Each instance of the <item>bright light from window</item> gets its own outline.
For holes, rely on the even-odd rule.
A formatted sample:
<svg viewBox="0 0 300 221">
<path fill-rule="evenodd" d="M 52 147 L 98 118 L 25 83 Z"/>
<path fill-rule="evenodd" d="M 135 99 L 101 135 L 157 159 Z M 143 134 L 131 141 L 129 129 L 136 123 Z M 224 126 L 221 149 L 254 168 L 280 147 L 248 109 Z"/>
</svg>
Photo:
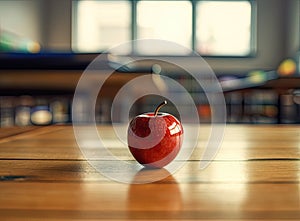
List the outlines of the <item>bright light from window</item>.
<svg viewBox="0 0 300 221">
<path fill-rule="evenodd" d="M 74 30 L 72 38 L 72 46 L 73 50 L 83 52 L 99 52 L 110 48 L 111 47 L 130 40 L 131 13 L 129 1 L 77 1 L 75 7 L 75 11 L 73 19 L 76 22 L 73 26 L 75 30 Z"/>
<path fill-rule="evenodd" d="M 243 56 L 248 55 L 251 51 L 251 4 L 247 1 L 241 1 L 237 2 L 231 1 L 200 1 L 197 5 L 197 27 L 196 35 L 197 37 L 196 48 L 201 54 L 208 55 L 230 55 Z"/>
<path fill-rule="evenodd" d="M 137 5 L 137 34 L 138 38 L 144 38 L 159 39 L 164 40 L 171 41 L 191 49 L 192 31 L 192 6 L 190 1 L 139 1 Z M 138 47 L 138 52 L 145 54 L 164 54 L 177 53 L 169 48 L 156 48 L 151 50 L 151 47 Z"/>
<path fill-rule="evenodd" d="M 140 54 L 149 55 L 185 55 L 189 54 L 192 47 L 202 55 L 221 56 L 248 56 L 251 52 L 252 46 L 251 37 L 252 21 L 251 14 L 252 6 L 250 2 L 245 0 L 237 1 L 206 0 L 198 1 L 194 4 L 189 0 L 172 1 L 168 0 L 141 0 L 137 1 L 121 0 L 106 0 L 102 1 L 90 0 L 74 1 L 73 15 L 72 50 L 79 52 L 101 52 L 128 41 L 133 40 L 132 37 L 139 39 L 159 39 L 177 43 L 179 47 L 168 48 L 164 47 L 149 45 L 135 45 L 135 51 Z M 119 54 L 131 53 L 131 48 L 120 48 Z M 193 7 L 195 6 L 195 14 L 193 17 Z M 197 27 L 192 27 L 194 21 Z M 136 36 L 131 35 L 136 32 Z M 130 7 L 134 5 L 137 7 Z"/>
</svg>

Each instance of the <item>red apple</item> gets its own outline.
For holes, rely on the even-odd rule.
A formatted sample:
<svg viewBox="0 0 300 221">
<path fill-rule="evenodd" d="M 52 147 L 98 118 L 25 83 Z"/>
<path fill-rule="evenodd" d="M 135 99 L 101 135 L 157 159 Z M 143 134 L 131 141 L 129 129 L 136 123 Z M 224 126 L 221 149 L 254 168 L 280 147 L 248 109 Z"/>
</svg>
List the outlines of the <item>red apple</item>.
<svg viewBox="0 0 300 221">
<path fill-rule="evenodd" d="M 141 164 L 147 167 L 157 168 L 161 168 L 165 166 L 171 162 L 177 155 L 181 147 L 183 140 L 183 128 L 180 122 L 177 118 L 170 114 L 166 113 L 158 113 L 160 108 L 168 102 L 165 101 L 159 105 L 153 113 L 147 113 L 139 115 L 132 119 L 129 125 L 128 130 L 128 144 L 130 151 L 135 159 Z"/>
</svg>

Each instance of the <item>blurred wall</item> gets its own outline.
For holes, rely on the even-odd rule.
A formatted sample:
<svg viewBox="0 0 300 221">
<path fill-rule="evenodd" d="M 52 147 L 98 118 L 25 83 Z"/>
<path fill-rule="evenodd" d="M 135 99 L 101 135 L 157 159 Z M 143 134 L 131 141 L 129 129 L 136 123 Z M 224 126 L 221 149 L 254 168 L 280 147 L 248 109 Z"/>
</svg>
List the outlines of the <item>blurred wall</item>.
<svg viewBox="0 0 300 221">
<path fill-rule="evenodd" d="M 285 2 L 287 5 L 285 25 L 286 31 L 285 29 L 286 36 L 285 55 L 288 56 L 294 56 L 296 52 L 300 49 L 300 1 L 298 0 L 290 0 Z"/>
<path fill-rule="evenodd" d="M 41 19 L 43 22 L 42 29 L 43 37 L 43 41 L 42 39 L 43 44 L 46 48 L 50 48 L 55 51 L 70 51 L 71 47 L 71 38 L 72 2 L 71 0 L 39 0 L 42 2 L 41 9 Z"/>
<path fill-rule="evenodd" d="M 16 1 L 4 0 L 0 0 L 0 31 L 5 30 L 21 36 L 27 37 L 33 40 L 39 41 L 42 39 L 42 35 L 40 31 L 41 23 L 41 18 L 40 9 L 42 2 L 38 0 Z"/>
</svg>

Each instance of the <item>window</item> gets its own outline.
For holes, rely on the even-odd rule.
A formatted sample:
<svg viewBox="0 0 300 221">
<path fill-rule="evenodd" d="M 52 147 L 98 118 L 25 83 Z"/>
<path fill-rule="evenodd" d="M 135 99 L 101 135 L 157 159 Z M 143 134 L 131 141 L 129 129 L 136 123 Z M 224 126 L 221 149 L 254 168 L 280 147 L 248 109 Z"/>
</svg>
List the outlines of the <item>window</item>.
<svg viewBox="0 0 300 221">
<path fill-rule="evenodd" d="M 227 1 L 217 0 L 184 0 L 180 1 L 164 0 L 139 0 L 107 1 L 86 0 L 82 1 L 73 1 L 73 22 L 72 45 L 73 50 L 80 52 L 100 52 L 113 46 L 132 40 L 144 38 L 154 38 L 172 41 L 198 52 L 202 55 L 211 56 L 247 56 L 253 51 L 254 45 L 254 15 L 253 1 L 239 0 L 231 0 Z M 137 46 L 134 52 L 145 55 L 178 55 L 178 53 L 169 49 L 145 47 Z"/>
<path fill-rule="evenodd" d="M 197 23 L 196 34 L 197 40 L 196 44 L 197 46 L 196 50 L 201 54 L 208 55 L 240 55 L 242 56 L 250 54 L 251 44 L 251 6 L 249 2 L 245 1 L 228 2 L 214 1 L 200 1 L 197 6 L 197 18 L 196 25 Z"/>
<path fill-rule="evenodd" d="M 192 30 L 192 9 L 191 5 L 189 1 L 177 1 L 179 2 L 171 1 L 139 1 L 137 5 L 137 39 L 146 38 L 151 38 L 172 41 L 188 48 L 191 48 Z M 154 51 L 149 51 L 151 48 L 148 49 L 138 48 L 138 52 L 142 54 L 156 53 L 163 54 L 170 53 L 170 51 L 165 51 L 164 48 L 157 49 Z"/>
<path fill-rule="evenodd" d="M 130 40 L 130 27 L 131 23 L 130 18 L 130 5 L 128 1 L 78 1 L 73 9 L 73 23 L 76 23 L 73 25 L 72 42 L 72 49 L 77 52 L 97 52 L 105 50 L 114 45 Z"/>
</svg>

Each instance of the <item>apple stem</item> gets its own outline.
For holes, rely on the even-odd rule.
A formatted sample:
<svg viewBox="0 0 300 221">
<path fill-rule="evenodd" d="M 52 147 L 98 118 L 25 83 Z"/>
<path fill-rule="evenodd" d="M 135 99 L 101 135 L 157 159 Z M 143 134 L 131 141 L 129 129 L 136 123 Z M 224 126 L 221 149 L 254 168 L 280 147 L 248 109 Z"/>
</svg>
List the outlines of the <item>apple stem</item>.
<svg viewBox="0 0 300 221">
<path fill-rule="evenodd" d="M 162 107 L 167 104 L 167 103 L 166 99 L 164 102 L 160 103 L 156 109 L 155 109 L 154 114 L 155 118 L 157 116 L 158 112 L 160 109 Z"/>
</svg>

